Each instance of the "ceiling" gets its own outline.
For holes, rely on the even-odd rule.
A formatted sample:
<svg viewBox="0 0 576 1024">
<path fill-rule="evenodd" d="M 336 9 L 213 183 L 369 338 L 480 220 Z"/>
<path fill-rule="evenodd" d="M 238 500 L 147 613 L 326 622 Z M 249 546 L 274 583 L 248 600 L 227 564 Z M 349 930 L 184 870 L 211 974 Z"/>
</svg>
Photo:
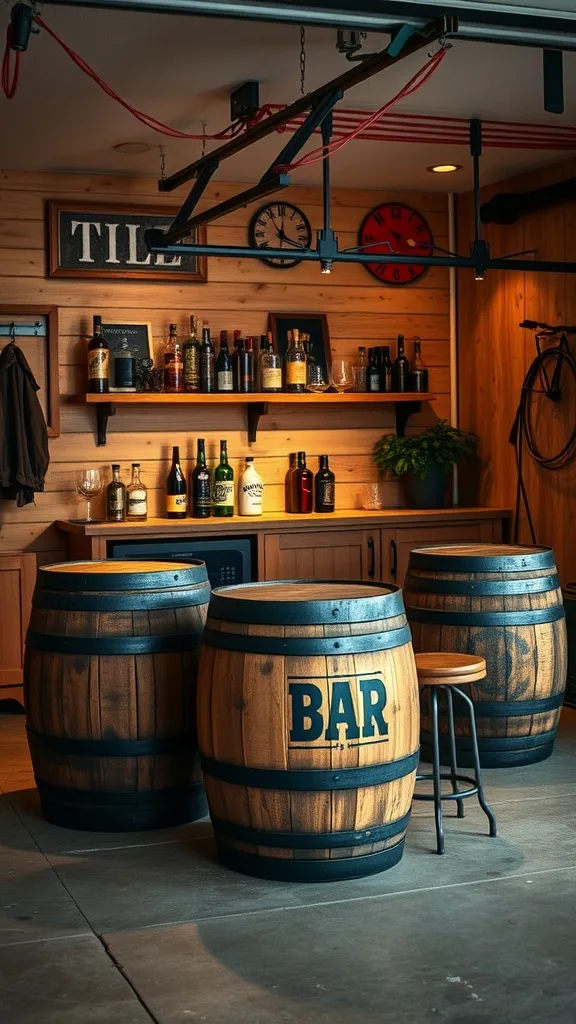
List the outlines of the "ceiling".
<svg viewBox="0 0 576 1024">
<path fill-rule="evenodd" d="M 138 108 L 183 131 L 199 132 L 205 120 L 211 133 L 229 124 L 229 91 L 249 78 L 260 81 L 261 102 L 286 103 L 299 96 L 299 31 L 296 25 L 205 18 L 193 16 L 43 5 L 41 17 L 123 97 Z M 54 41 L 44 33 L 32 36 L 28 52 L 22 55 L 19 89 L 13 101 L 1 100 L 0 166 L 8 170 L 76 170 L 159 175 L 159 145 L 165 145 L 167 173 L 171 173 L 200 156 L 200 142 L 167 139 L 144 127 L 85 76 Z M 566 113 L 560 117 L 544 113 L 542 102 L 541 50 L 455 40 L 440 69 L 420 92 L 394 109 L 405 112 L 569 125 L 576 123 L 576 54 L 565 54 Z M 453 190 L 462 192 L 472 186 L 467 147 L 366 142 L 355 141 L 333 159 L 333 181 L 336 186 Z M 427 59 L 424 50 L 348 92 L 342 105 L 373 110 L 398 91 Z M 307 91 L 342 72 L 350 65 L 336 49 L 334 29 L 307 27 Z M 486 149 L 482 159 L 482 181 L 487 183 L 564 158 L 568 153 Z M 217 174 L 222 179 L 255 183 L 276 155 L 286 137 L 274 135 L 224 163 Z M 121 155 L 113 149 L 115 143 L 142 141 L 154 147 L 143 155 Z M 463 170 L 444 178 L 427 172 L 428 165 L 447 162 L 464 163 Z M 320 179 L 317 166 L 295 172 L 294 183 L 314 183 Z M 368 53 L 385 45 L 386 36 L 370 34 L 364 46 Z M 5 5 L 0 14 L 0 30 L 3 35 L 10 8 Z"/>
</svg>

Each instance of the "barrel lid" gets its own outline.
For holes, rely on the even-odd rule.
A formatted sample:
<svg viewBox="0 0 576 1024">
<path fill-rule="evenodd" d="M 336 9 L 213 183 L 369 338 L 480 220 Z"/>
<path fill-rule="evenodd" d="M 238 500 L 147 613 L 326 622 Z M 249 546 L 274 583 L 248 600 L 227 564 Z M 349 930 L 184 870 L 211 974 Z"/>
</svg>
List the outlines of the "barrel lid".
<svg viewBox="0 0 576 1024">
<path fill-rule="evenodd" d="M 489 572 L 530 571 L 555 567 L 553 550 L 547 547 L 520 545 L 471 543 L 470 544 L 435 545 L 412 549 L 410 553 L 409 569 L 420 569 L 473 572 Z"/>
<path fill-rule="evenodd" d="M 208 582 L 208 578 L 205 563 L 200 560 L 191 560 L 187 562 L 177 562 L 146 560 L 101 560 L 58 563 L 41 567 L 38 571 L 36 586 L 52 590 L 94 591 L 119 590 L 142 590 L 162 588 L 184 587 Z"/>
<path fill-rule="evenodd" d="M 295 625 L 362 622 L 395 617 L 405 612 L 400 588 L 392 585 L 372 584 L 363 581 L 297 580 L 284 580 L 261 583 L 243 584 L 219 588 L 213 591 L 210 602 L 209 616 L 231 621 L 272 625 Z"/>
</svg>

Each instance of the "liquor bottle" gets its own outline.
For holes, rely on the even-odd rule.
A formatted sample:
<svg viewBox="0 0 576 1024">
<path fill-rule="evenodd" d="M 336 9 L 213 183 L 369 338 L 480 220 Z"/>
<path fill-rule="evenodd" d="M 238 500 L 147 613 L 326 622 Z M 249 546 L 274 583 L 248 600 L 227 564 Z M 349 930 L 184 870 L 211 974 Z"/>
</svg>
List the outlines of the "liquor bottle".
<svg viewBox="0 0 576 1024">
<path fill-rule="evenodd" d="M 167 518 L 174 519 L 182 519 L 186 517 L 188 504 L 186 480 L 180 465 L 179 447 L 174 445 L 173 450 L 172 464 L 166 482 L 166 512 Z"/>
<path fill-rule="evenodd" d="M 233 392 L 233 385 L 232 362 L 228 347 L 227 332 L 221 330 L 220 339 L 220 349 L 216 363 L 216 384 L 218 392 L 229 393 Z"/>
<path fill-rule="evenodd" d="M 295 476 L 297 468 L 297 453 L 290 453 L 289 458 L 289 466 L 285 478 L 285 512 L 292 513 L 297 511 L 297 505 L 295 493 Z"/>
<path fill-rule="evenodd" d="M 312 349 L 311 336 L 308 334 L 302 334 L 301 332 L 300 336 L 306 355 L 307 363 L 317 363 Z"/>
<path fill-rule="evenodd" d="M 88 374 L 87 392 L 93 394 L 100 394 L 109 392 L 109 368 L 110 356 L 109 345 L 102 333 L 102 325 L 101 316 L 93 315 L 93 336 L 89 342 L 87 350 Z"/>
<path fill-rule="evenodd" d="M 419 338 L 414 338 L 414 356 L 411 364 L 410 381 L 412 391 L 417 392 L 424 393 L 428 391 L 428 371 L 422 360 L 421 353 L 421 344 Z"/>
<path fill-rule="evenodd" d="M 169 329 L 169 336 L 165 345 L 164 354 L 164 391 L 170 393 L 177 393 L 182 392 L 184 384 L 183 379 L 183 368 L 182 351 L 181 346 L 177 338 L 177 324 L 170 324 Z"/>
<path fill-rule="evenodd" d="M 282 368 L 280 355 L 274 351 L 273 343 L 270 334 L 267 341 L 267 347 L 261 356 L 261 391 L 264 393 L 277 393 L 282 391 Z"/>
<path fill-rule="evenodd" d="M 234 513 L 234 473 L 232 467 L 228 464 L 227 444 L 226 440 L 220 440 L 220 461 L 214 472 L 213 505 L 213 516 L 218 517 L 232 517 Z"/>
<path fill-rule="evenodd" d="M 190 335 L 184 342 L 182 347 L 183 365 L 184 391 L 190 393 L 196 393 L 200 391 L 201 380 L 200 379 L 200 346 L 197 335 L 197 325 L 195 316 L 190 316 Z"/>
<path fill-rule="evenodd" d="M 140 478 L 140 463 L 133 463 L 131 480 L 127 488 L 127 519 L 131 521 L 145 521 L 147 518 L 147 488 Z"/>
<path fill-rule="evenodd" d="M 408 391 L 410 383 L 409 377 L 410 367 L 409 361 L 404 352 L 404 336 L 399 334 L 397 338 L 397 354 L 393 366 L 393 392 L 402 393 Z"/>
<path fill-rule="evenodd" d="M 378 350 L 372 347 L 369 351 L 369 358 L 367 376 L 367 391 L 370 393 L 376 393 L 380 391 L 380 368 L 377 356 Z"/>
<path fill-rule="evenodd" d="M 197 442 L 197 455 L 196 464 L 190 476 L 190 489 L 192 510 L 191 514 L 193 518 L 208 518 L 211 514 L 211 473 L 206 463 L 205 448 L 205 440 L 200 438 Z"/>
<path fill-rule="evenodd" d="M 239 389 L 240 393 L 252 393 L 254 390 L 254 354 L 252 345 L 253 339 L 248 337 L 245 341 L 244 348 L 239 348 Z"/>
<path fill-rule="evenodd" d="M 212 393 L 216 391 L 215 360 L 215 354 L 210 335 L 210 329 L 205 322 L 202 329 L 202 344 L 200 362 L 201 393 Z"/>
<path fill-rule="evenodd" d="M 263 507 L 263 496 L 264 486 L 263 481 L 255 469 L 253 457 L 246 457 L 245 461 L 246 465 L 240 479 L 239 488 L 239 502 L 238 511 L 240 516 L 255 516 L 262 515 Z"/>
<path fill-rule="evenodd" d="M 231 354 L 233 379 L 233 388 L 234 392 L 239 392 L 239 357 L 240 351 L 244 346 L 240 330 L 234 330 L 234 347 Z"/>
<path fill-rule="evenodd" d="M 254 389 L 259 394 L 262 390 L 262 360 L 267 351 L 268 343 L 268 335 L 261 335 L 259 349 L 257 356 L 255 354 L 255 366 L 254 370 L 255 374 Z"/>
<path fill-rule="evenodd" d="M 315 504 L 315 512 L 330 513 L 334 512 L 335 506 L 335 475 L 329 468 L 328 459 L 328 455 L 321 455 L 319 461 L 319 469 L 314 478 Z"/>
<path fill-rule="evenodd" d="M 312 513 L 313 509 L 313 484 L 314 478 L 312 473 L 306 466 L 306 452 L 298 452 L 298 463 L 295 475 L 295 489 L 297 505 L 296 510 L 299 513 Z"/>
<path fill-rule="evenodd" d="M 300 337 L 300 333 L 298 328 L 288 332 L 288 336 L 289 346 L 286 352 L 285 359 L 285 368 L 286 390 L 289 393 L 304 393 L 306 389 L 306 355 Z"/>
<path fill-rule="evenodd" d="M 364 393 L 368 390 L 367 385 L 367 372 L 368 364 L 366 354 L 366 348 L 362 346 L 358 348 L 358 354 L 354 366 L 354 392 Z"/>
<path fill-rule="evenodd" d="M 390 346 L 382 346 L 382 358 L 380 368 L 380 392 L 392 392 L 393 388 L 393 366 L 390 357 Z"/>
<path fill-rule="evenodd" d="M 120 464 L 112 464 L 112 471 L 113 477 L 107 488 L 107 511 L 106 515 L 107 521 L 114 522 L 120 522 L 125 520 L 126 516 L 126 488 L 120 479 Z"/>
</svg>

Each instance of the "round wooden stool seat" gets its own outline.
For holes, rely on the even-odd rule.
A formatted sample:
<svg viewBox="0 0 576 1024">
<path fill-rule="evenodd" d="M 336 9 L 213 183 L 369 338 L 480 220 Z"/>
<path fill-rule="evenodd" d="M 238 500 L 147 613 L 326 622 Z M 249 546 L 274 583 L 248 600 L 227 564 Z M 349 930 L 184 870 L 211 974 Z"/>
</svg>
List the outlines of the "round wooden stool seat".
<svg viewBox="0 0 576 1024">
<path fill-rule="evenodd" d="M 441 652 L 430 652 L 428 653 L 417 653 L 415 656 L 419 686 L 457 686 L 469 684 L 484 678 L 486 674 L 486 659 L 475 655 Z"/>
</svg>

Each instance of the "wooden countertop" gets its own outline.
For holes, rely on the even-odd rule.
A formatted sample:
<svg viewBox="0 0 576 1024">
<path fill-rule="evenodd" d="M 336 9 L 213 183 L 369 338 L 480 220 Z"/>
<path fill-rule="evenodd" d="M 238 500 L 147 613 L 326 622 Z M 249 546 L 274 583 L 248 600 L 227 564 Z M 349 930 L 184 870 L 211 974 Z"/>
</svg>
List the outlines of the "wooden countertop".
<svg viewBox="0 0 576 1024">
<path fill-rule="evenodd" d="M 334 513 L 292 514 L 281 512 L 269 513 L 256 517 L 241 517 L 197 519 L 173 520 L 165 518 L 150 518 L 143 523 L 127 522 L 118 523 L 97 521 L 93 523 L 70 521 L 56 521 L 57 528 L 68 533 L 90 537 L 106 536 L 115 538 L 138 537 L 170 537 L 235 533 L 276 532 L 284 527 L 295 530 L 333 527 L 338 529 L 350 527 L 383 527 L 484 519 L 510 518 L 513 512 L 508 508 L 470 507 L 453 507 L 444 509 L 429 510 L 407 509 L 389 509 L 378 511 L 352 510 L 341 510 Z"/>
</svg>

